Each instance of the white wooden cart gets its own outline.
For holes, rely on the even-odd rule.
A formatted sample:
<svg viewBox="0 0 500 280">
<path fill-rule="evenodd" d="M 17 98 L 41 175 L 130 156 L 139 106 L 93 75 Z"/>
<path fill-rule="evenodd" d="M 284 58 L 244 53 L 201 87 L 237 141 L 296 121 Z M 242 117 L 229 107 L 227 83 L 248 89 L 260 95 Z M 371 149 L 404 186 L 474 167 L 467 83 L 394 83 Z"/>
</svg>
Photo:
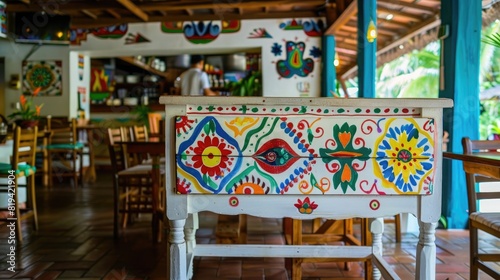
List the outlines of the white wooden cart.
<svg viewBox="0 0 500 280">
<path fill-rule="evenodd" d="M 382 257 L 383 218 L 400 213 L 412 213 L 419 221 L 420 235 L 417 250 L 416 279 L 435 279 L 435 229 L 441 213 L 442 109 L 453 105 L 450 99 L 349 99 L 327 98 L 201 97 L 166 96 L 160 98 L 160 103 L 165 105 L 166 121 L 166 214 L 170 224 L 168 273 L 171 279 L 190 279 L 193 274 L 193 257 L 198 256 L 317 258 L 331 258 L 345 261 L 371 258 L 374 264 L 374 278 L 399 279 Z M 195 233 L 198 227 L 197 214 L 200 210 L 230 215 L 245 214 L 259 217 L 305 219 L 321 218 L 338 219 L 358 217 L 373 218 L 370 229 L 373 237 L 373 246 L 349 246 L 196 244 Z"/>
</svg>

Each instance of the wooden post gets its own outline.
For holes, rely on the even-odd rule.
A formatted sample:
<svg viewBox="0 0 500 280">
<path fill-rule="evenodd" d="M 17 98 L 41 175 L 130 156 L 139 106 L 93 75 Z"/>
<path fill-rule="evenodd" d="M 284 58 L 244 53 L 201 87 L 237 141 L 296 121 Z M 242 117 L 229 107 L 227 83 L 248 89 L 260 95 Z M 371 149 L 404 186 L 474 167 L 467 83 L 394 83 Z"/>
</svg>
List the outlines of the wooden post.
<svg viewBox="0 0 500 280">
<path fill-rule="evenodd" d="M 358 1 L 358 55 L 357 59 L 358 69 L 359 90 L 358 97 L 373 98 L 375 96 L 376 52 L 377 40 L 375 39 L 370 43 L 367 38 L 368 30 L 371 20 L 376 26 L 376 0 L 365 0 L 361 1 Z"/>
<path fill-rule="evenodd" d="M 448 145 L 448 150 L 452 152 L 462 152 L 461 138 L 468 135 L 471 139 L 478 139 L 479 123 L 479 64 L 481 28 L 481 1 L 466 1 L 442 0 L 441 11 L 442 26 L 448 26 L 448 35 L 444 38 L 441 49 L 444 53 L 443 57 L 444 75 L 444 89 L 440 90 L 439 97 L 454 99 L 454 108 L 444 109 L 443 123 L 444 129 L 451 136 Z M 467 207 L 467 194 L 462 163 L 458 161 L 443 160 L 443 214 L 447 220 L 448 228 L 466 228 L 468 216 Z"/>
<path fill-rule="evenodd" d="M 336 70 L 334 65 L 335 55 L 335 37 L 332 35 L 323 35 L 323 60 L 322 83 L 322 90 L 321 97 L 333 97 L 336 92 Z"/>
</svg>

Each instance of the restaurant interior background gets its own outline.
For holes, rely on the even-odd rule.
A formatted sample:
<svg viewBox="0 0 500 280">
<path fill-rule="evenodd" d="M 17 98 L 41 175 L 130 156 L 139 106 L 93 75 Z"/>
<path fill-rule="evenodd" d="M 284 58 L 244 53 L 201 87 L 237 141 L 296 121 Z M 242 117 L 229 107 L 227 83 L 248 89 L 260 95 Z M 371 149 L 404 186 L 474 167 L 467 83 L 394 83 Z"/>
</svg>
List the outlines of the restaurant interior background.
<svg viewBox="0 0 500 280">
<path fill-rule="evenodd" d="M 32 12 L 8 17 L 8 7 L 0 0 L 0 16 L 10 24 L 2 25 L 4 38 L 0 38 L 0 114 L 7 115 L 13 112 L 21 94 L 29 92 L 30 69 L 38 67 L 50 77 L 50 89 L 36 97 L 36 103 L 44 105 L 42 115 L 78 117 L 78 112 L 82 110 L 87 119 L 110 126 L 136 120 L 134 114 L 141 114 L 136 108 L 147 99 L 148 110 L 160 112 L 164 109 L 156 104 L 158 94 L 174 94 L 176 77 L 186 68 L 187 54 L 201 53 L 207 55 L 212 84 L 225 92 L 230 82 L 240 79 L 256 69 L 261 74 L 257 78 L 261 86 L 256 95 L 298 97 L 321 97 L 321 74 L 324 56 L 322 42 L 323 30 L 327 27 L 325 17 L 317 16 L 259 19 L 155 22 L 133 23 L 102 27 L 72 28 L 67 17 L 40 12 Z M 412 38 L 408 43 L 421 44 L 438 35 L 439 1 L 426 0 L 418 3 L 423 7 L 422 18 L 414 17 L 407 22 L 391 23 L 387 12 L 379 12 L 380 22 L 378 43 L 390 41 L 389 29 L 396 30 L 393 25 L 402 25 L 412 21 L 419 21 L 432 26 L 419 40 Z M 42 39 L 26 36 L 26 28 L 37 29 L 50 35 Z M 228 67 L 227 57 L 245 58 L 245 63 L 235 63 L 238 67 Z M 347 22 L 341 31 L 355 36 L 354 24 Z M 351 62 L 345 52 L 340 54 L 340 67 Z M 395 58 L 405 51 L 399 46 L 417 48 L 402 44 L 392 46 L 399 50 L 391 55 Z M 388 5 L 387 1 L 378 1 L 381 11 Z M 103 154 L 105 163 L 105 147 L 96 150 L 96 155 Z M 338 48 L 345 48 L 346 43 L 341 43 Z M 395 13 L 396 20 L 402 14 Z M 42 25 L 34 24 L 48 22 Z"/>
</svg>

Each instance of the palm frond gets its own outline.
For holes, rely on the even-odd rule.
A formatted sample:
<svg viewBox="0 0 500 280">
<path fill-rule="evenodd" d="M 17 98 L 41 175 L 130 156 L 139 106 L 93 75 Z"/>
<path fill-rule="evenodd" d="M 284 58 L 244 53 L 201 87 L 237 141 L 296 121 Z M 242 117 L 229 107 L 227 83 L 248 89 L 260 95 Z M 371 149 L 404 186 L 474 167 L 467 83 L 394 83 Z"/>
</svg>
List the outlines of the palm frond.
<svg viewBox="0 0 500 280">
<path fill-rule="evenodd" d="M 500 33 L 492 33 L 494 34 L 485 35 L 481 41 L 484 43 L 494 46 L 498 48 L 500 48 Z"/>
</svg>

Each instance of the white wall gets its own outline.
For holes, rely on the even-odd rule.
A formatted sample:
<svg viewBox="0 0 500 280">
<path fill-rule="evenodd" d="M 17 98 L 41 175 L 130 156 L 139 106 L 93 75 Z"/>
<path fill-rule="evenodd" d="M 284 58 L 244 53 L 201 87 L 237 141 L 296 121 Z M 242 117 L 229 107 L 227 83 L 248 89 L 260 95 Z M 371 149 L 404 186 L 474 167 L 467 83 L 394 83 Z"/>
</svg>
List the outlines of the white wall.
<svg viewBox="0 0 500 280">
<path fill-rule="evenodd" d="M 49 97 L 39 96 L 34 99 L 36 104 L 44 104 L 41 113 L 44 116 L 49 115 L 60 116 L 76 114 L 76 105 L 70 106 L 69 77 L 69 46 L 43 45 L 26 60 L 30 61 L 37 60 L 62 60 L 62 86 L 63 90 L 61 96 L 53 96 Z M 30 44 L 15 44 L 12 40 L 2 39 L 0 42 L 0 56 L 5 57 L 5 79 L 7 84 L 12 74 L 18 74 L 22 80 L 22 61 L 32 49 L 36 45 Z M 5 101 L 4 106 L 5 114 L 8 115 L 15 110 L 15 105 L 19 100 L 21 93 L 21 89 L 15 90 L 5 86 Z"/>
<path fill-rule="evenodd" d="M 164 33 L 161 29 L 161 23 L 147 23 L 129 24 L 125 36 L 117 39 L 101 39 L 88 32 L 86 39 L 81 41 L 81 45 L 71 47 L 71 49 L 93 57 L 108 57 L 138 55 L 173 55 L 189 53 L 211 54 L 220 53 L 230 53 L 238 51 L 261 49 L 262 54 L 263 92 L 265 96 L 288 96 L 292 97 L 301 96 L 320 96 L 321 57 L 315 58 L 309 54 L 313 47 L 321 49 L 321 37 L 310 37 L 302 30 L 290 30 L 286 31 L 280 28 L 280 25 L 293 19 L 271 19 L 269 20 L 242 20 L 240 30 L 234 33 L 220 33 L 216 39 L 206 44 L 195 44 L 186 39 L 183 33 Z M 286 50 L 285 41 L 304 42 L 306 47 L 303 53 L 303 58 L 312 58 L 314 62 L 314 70 L 307 77 L 294 76 L 290 78 L 283 78 L 276 71 L 276 61 L 286 59 Z M 258 28 L 265 28 L 272 38 L 247 38 Z M 127 39 L 139 34 L 151 41 L 127 45 Z M 281 45 L 282 55 L 276 56 L 270 51 L 274 43 Z M 310 93 L 300 92 L 298 88 L 303 88 L 304 84 L 309 85 Z M 295 19 L 306 21 L 319 19 Z M 222 24 L 219 20 L 212 23 Z"/>
</svg>

